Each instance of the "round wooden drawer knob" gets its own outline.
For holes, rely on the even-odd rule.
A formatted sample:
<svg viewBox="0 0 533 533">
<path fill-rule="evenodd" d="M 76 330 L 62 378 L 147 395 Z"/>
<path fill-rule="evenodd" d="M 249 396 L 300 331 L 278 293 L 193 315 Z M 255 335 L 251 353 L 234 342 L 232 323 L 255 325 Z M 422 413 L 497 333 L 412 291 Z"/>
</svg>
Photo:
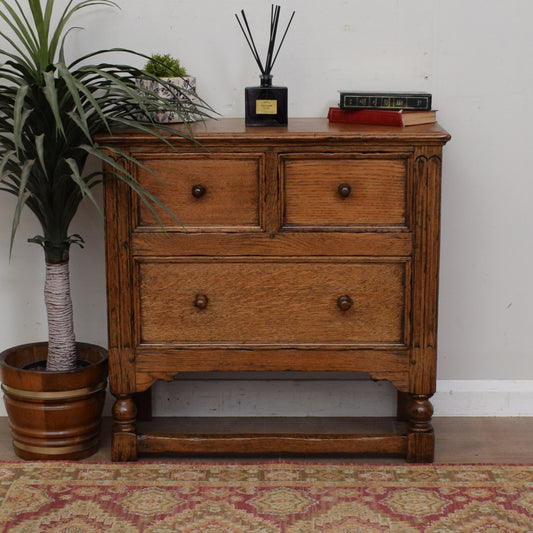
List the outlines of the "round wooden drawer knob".
<svg viewBox="0 0 533 533">
<path fill-rule="evenodd" d="M 339 195 L 343 198 L 347 198 L 351 193 L 352 188 L 350 184 L 348 183 L 343 183 L 338 186 L 338 191 Z"/>
<path fill-rule="evenodd" d="M 338 306 L 340 310 L 345 311 L 349 310 L 352 307 L 353 303 L 352 299 L 347 295 L 343 295 L 337 299 L 337 306 Z"/>
<path fill-rule="evenodd" d="M 200 184 L 196 184 L 198 185 L 193 185 L 192 190 L 192 196 L 198 199 L 204 196 L 206 192 L 206 188 L 202 185 Z"/>
<path fill-rule="evenodd" d="M 194 304 L 194 306 L 201 310 L 206 308 L 208 303 L 208 299 L 206 295 L 198 294 L 195 299 Z"/>
</svg>

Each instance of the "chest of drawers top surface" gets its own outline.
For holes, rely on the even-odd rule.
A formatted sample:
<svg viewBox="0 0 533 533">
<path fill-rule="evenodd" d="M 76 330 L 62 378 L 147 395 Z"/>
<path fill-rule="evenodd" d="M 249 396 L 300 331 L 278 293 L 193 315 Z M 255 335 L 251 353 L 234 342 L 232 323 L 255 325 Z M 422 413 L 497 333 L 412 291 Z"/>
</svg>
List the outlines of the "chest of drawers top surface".
<svg viewBox="0 0 533 533">
<path fill-rule="evenodd" d="M 371 142 L 375 140 L 385 141 L 391 143 L 419 143 L 426 144 L 430 143 L 443 144 L 450 139 L 450 135 L 437 124 L 431 124 L 401 128 L 397 127 L 362 125 L 331 123 L 326 119 L 320 118 L 301 118 L 289 119 L 288 127 L 245 127 L 243 119 L 236 118 L 228 118 L 217 120 L 212 119 L 201 122 L 191 123 L 190 130 L 182 125 L 174 125 L 176 135 L 193 133 L 194 138 L 201 143 L 205 141 L 214 142 L 233 142 L 234 140 L 269 143 L 306 142 L 313 140 L 317 142 L 330 140 L 350 142 Z M 117 129 L 111 134 L 98 134 L 96 139 L 104 143 L 122 144 L 126 142 L 132 146 L 137 143 L 144 144 L 160 144 L 159 140 L 150 135 L 126 129 Z M 174 137 L 169 133 L 164 131 L 163 136 Z"/>
</svg>

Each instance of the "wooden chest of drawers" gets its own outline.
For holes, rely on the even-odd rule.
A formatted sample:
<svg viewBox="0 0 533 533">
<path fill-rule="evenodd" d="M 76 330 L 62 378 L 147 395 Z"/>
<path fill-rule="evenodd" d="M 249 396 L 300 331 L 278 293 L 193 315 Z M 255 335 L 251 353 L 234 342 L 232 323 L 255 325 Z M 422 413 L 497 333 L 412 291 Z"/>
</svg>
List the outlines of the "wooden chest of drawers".
<svg viewBox="0 0 533 533">
<path fill-rule="evenodd" d="M 155 216 L 122 182 L 107 177 L 105 190 L 110 372 L 111 391 L 115 396 L 112 460 L 133 460 L 140 453 L 382 453 L 404 455 L 410 461 L 431 461 L 433 457 L 432 407 L 429 398 L 435 392 L 441 153 L 449 135 L 436 125 L 397 128 L 333 125 L 322 119 L 293 119 L 287 128 L 246 128 L 240 118 L 194 124 L 194 134 L 202 147 L 172 136 L 173 148 L 140 133 L 116 133 L 104 139 L 134 156 L 159 177 L 142 168 L 132 169 L 141 183 L 181 219 L 179 223 L 161 209 Z M 178 373 L 196 371 L 354 371 L 390 381 L 398 390 L 398 421 L 383 433 L 370 429 L 339 434 L 264 433 L 202 434 L 139 432 L 135 399 L 159 380 L 173 380 Z"/>
</svg>

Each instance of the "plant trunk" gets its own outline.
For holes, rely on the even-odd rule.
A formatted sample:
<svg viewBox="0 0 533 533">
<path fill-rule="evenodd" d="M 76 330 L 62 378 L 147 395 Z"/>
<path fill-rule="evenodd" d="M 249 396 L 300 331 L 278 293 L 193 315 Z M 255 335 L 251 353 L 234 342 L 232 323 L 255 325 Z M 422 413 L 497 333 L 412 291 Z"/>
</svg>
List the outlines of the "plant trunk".
<svg viewBox="0 0 533 533">
<path fill-rule="evenodd" d="M 46 262 L 45 292 L 45 301 L 48 321 L 49 339 L 47 370 L 52 371 L 69 371 L 75 369 L 77 358 L 73 322 L 73 312 L 70 288 L 69 265 L 68 261 L 58 263 Z"/>
</svg>

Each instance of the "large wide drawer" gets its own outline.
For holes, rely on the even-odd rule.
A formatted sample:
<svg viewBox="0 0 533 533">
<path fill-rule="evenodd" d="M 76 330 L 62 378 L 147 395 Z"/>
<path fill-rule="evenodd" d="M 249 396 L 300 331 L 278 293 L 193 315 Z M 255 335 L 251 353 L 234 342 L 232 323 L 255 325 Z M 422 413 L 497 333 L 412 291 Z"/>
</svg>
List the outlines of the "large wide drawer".
<svg viewBox="0 0 533 533">
<path fill-rule="evenodd" d="M 409 275 L 408 261 L 317 260 L 290 260 L 283 262 L 274 259 L 258 262 L 241 259 L 216 261 L 186 260 L 169 262 L 143 261 L 139 263 L 140 295 L 140 308 L 138 329 L 141 343 L 214 343 L 243 345 L 266 344 L 305 344 L 311 346 L 332 343 L 405 345 L 406 288 Z"/>
<path fill-rule="evenodd" d="M 179 219 L 179 223 L 158 207 L 157 213 L 166 228 L 191 229 L 235 228 L 256 229 L 260 226 L 260 193 L 263 170 L 262 155 L 202 154 L 166 154 L 148 155 L 139 159 L 148 169 L 138 168 L 138 177 L 140 184 L 159 200 Z M 156 218 L 144 203 L 140 202 L 136 224 L 137 227 L 160 228 Z M 154 172 L 157 178 L 150 173 Z"/>
<path fill-rule="evenodd" d="M 290 154 L 282 157 L 281 164 L 282 179 L 284 186 L 284 227 L 312 228 L 365 227 L 401 228 L 407 226 L 407 210 L 408 157 L 404 154 L 377 154 L 362 155 L 340 154 L 306 154 L 295 156 Z"/>
</svg>

